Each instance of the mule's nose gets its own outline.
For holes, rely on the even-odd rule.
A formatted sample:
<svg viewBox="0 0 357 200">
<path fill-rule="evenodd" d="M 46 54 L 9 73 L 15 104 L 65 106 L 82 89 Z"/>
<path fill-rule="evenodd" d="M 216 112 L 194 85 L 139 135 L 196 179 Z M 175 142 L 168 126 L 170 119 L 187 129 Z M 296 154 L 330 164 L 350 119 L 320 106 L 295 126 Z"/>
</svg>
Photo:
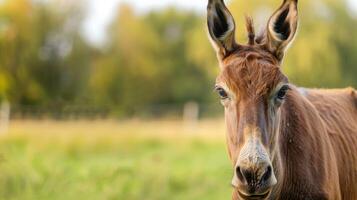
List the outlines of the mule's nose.
<svg viewBox="0 0 357 200">
<path fill-rule="evenodd" d="M 249 185 L 256 184 L 260 182 L 261 183 L 268 181 L 272 174 L 272 170 L 271 166 L 266 167 L 266 168 L 262 174 L 263 175 L 259 175 L 259 174 L 258 170 L 246 169 L 242 169 L 242 168 L 238 166 L 236 170 L 237 176 L 241 182 L 245 182 Z M 258 177 L 260 176 L 260 178 Z"/>
<path fill-rule="evenodd" d="M 253 166 L 249 167 L 237 166 L 236 169 L 236 174 L 238 181 L 238 185 L 239 185 L 244 188 L 245 191 L 250 194 L 260 193 L 265 192 L 273 186 L 276 182 L 275 177 L 273 173 L 271 165 L 262 165 L 265 167 L 259 167 Z"/>
</svg>

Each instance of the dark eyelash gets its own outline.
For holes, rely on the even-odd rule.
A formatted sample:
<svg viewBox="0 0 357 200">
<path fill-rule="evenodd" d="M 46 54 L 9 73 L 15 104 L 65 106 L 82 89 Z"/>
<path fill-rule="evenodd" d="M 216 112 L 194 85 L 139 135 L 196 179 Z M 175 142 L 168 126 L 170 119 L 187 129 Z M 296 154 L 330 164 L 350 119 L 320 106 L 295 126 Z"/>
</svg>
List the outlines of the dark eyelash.
<svg viewBox="0 0 357 200">
<path fill-rule="evenodd" d="M 281 89 L 283 89 L 283 88 L 287 91 L 291 89 L 289 85 L 284 85 L 284 87 L 283 85 Z"/>
</svg>

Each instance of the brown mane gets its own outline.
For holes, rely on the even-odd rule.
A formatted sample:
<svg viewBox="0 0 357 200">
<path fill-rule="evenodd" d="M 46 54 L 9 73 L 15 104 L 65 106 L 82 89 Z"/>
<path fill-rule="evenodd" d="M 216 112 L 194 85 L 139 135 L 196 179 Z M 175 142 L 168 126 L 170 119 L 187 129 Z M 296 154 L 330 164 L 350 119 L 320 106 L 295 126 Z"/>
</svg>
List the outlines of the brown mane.
<svg viewBox="0 0 357 200">
<path fill-rule="evenodd" d="M 264 53 L 257 50 L 255 53 L 254 47 L 247 47 L 247 50 L 238 52 L 240 54 L 234 54 L 226 59 L 225 58 L 225 63 L 226 67 L 223 71 L 219 79 L 226 81 L 230 88 L 234 88 L 235 92 L 241 94 L 246 97 L 249 98 L 256 96 L 262 96 L 266 95 L 280 82 L 287 79 L 281 72 L 281 71 L 276 60 L 269 55 Z"/>
<path fill-rule="evenodd" d="M 254 27 L 253 18 L 248 16 L 246 16 L 246 27 L 248 35 L 248 44 L 250 45 L 254 45 L 255 43 L 255 31 Z"/>
</svg>

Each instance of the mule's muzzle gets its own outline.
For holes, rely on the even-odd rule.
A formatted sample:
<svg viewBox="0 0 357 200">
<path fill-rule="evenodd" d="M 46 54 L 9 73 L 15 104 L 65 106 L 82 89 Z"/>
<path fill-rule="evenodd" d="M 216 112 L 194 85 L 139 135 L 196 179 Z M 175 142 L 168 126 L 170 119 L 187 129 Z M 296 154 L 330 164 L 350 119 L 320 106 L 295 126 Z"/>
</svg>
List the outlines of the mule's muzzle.
<svg viewBox="0 0 357 200">
<path fill-rule="evenodd" d="M 261 194 L 243 194 L 242 192 L 238 191 L 236 192 L 238 192 L 238 196 L 242 199 L 247 200 L 263 200 L 268 198 L 270 194 L 270 190 L 266 192 Z"/>
<path fill-rule="evenodd" d="M 265 199 L 269 196 L 273 186 L 277 183 L 271 164 L 264 163 L 263 164 L 255 165 L 248 167 L 238 165 L 236 168 L 235 176 L 232 183 L 235 188 L 236 188 L 239 195 L 242 199 Z"/>
</svg>

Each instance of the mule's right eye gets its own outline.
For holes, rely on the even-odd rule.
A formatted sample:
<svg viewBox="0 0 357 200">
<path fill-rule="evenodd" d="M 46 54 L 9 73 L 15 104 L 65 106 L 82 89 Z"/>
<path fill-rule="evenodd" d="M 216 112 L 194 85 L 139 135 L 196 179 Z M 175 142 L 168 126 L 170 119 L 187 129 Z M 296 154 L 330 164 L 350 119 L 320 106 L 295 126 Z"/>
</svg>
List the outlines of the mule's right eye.
<svg viewBox="0 0 357 200">
<path fill-rule="evenodd" d="M 216 87 L 215 89 L 219 95 L 222 100 L 227 99 L 228 98 L 228 94 L 227 93 L 224 89 L 220 87 Z"/>
</svg>

